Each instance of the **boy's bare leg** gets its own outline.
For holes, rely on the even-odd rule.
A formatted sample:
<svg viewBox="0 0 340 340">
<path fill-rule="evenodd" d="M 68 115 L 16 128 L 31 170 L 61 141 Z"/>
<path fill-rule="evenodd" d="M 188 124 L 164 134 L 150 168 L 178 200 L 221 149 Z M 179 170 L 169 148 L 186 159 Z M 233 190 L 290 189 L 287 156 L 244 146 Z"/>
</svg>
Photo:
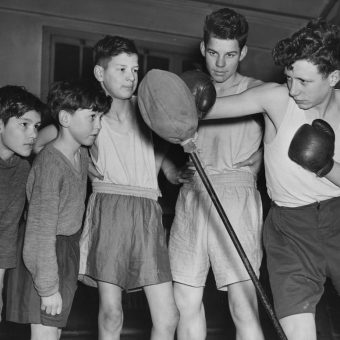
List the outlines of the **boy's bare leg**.
<svg viewBox="0 0 340 340">
<path fill-rule="evenodd" d="M 174 288 L 175 300 L 179 310 L 180 314 L 180 319 L 178 325 L 177 334 L 178 340 L 202 340 L 206 339 L 207 332 L 206 327 L 206 323 L 204 307 L 203 302 L 203 295 L 204 287 L 194 287 L 174 282 Z"/>
<path fill-rule="evenodd" d="M 261 326 L 258 313 L 258 303 L 255 288 L 252 282 L 249 280 L 228 285 L 228 293 L 229 309 L 236 328 L 236 340 L 264 340 L 264 337 Z"/>
<path fill-rule="evenodd" d="M 98 324 L 99 340 L 119 340 L 123 324 L 122 296 L 122 292 L 120 287 L 113 284 L 102 282 L 98 282 L 99 296 L 99 307 Z"/>
<path fill-rule="evenodd" d="M 179 314 L 176 305 L 174 297 L 172 282 L 168 282 L 160 284 L 152 285 L 144 287 L 144 291 L 149 305 L 153 326 L 151 333 L 151 340 L 170 340 L 174 339 L 174 337 L 179 318 Z"/>
<path fill-rule="evenodd" d="M 45 326 L 41 324 L 31 324 L 31 340 L 59 340 L 60 335 L 60 331 L 57 327 Z"/>
<path fill-rule="evenodd" d="M 289 340 L 317 340 L 316 334 L 315 315 L 311 313 L 302 313 L 300 314 L 296 314 L 282 318 L 280 322 L 285 333 L 288 339 Z"/>
<path fill-rule="evenodd" d="M 1 268 L 0 271 L 0 323 L 2 319 L 1 317 L 2 315 L 3 303 L 3 292 L 4 280 L 5 272 L 6 270 Z"/>
</svg>

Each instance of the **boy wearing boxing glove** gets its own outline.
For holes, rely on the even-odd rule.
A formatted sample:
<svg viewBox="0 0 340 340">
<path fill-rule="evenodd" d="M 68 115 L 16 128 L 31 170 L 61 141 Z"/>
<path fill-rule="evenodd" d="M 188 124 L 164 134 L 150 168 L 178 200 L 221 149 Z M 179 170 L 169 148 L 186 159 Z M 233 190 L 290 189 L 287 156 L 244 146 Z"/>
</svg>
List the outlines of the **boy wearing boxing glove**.
<svg viewBox="0 0 340 340">
<path fill-rule="evenodd" d="M 316 340 L 315 308 L 323 293 L 326 277 L 330 277 L 336 290 L 340 293 L 340 272 L 338 264 L 340 257 L 340 149 L 339 124 L 340 90 L 334 89 L 340 78 L 340 45 L 339 28 L 323 20 L 311 20 L 307 25 L 288 38 L 281 40 L 272 51 L 275 63 L 284 67 L 287 80 L 287 84 L 268 83 L 246 91 L 241 94 L 219 99 L 207 117 L 214 118 L 237 117 L 263 111 L 265 120 L 264 155 L 267 187 L 269 195 L 273 202 L 264 227 L 264 241 L 267 257 L 267 264 L 276 313 L 289 340 Z"/>
</svg>

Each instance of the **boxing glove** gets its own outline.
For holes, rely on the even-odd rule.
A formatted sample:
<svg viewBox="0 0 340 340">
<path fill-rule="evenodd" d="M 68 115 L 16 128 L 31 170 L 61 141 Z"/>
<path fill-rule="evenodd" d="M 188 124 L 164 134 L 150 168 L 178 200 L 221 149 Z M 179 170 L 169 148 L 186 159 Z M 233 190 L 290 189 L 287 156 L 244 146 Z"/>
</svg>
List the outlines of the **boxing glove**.
<svg viewBox="0 0 340 340">
<path fill-rule="evenodd" d="M 203 72 L 198 70 L 192 70 L 184 72 L 179 76 L 185 83 L 190 90 L 194 97 L 198 116 L 198 119 L 202 119 L 208 112 L 214 104 L 216 100 L 216 91 L 214 85 L 211 80 L 210 76 Z"/>
<path fill-rule="evenodd" d="M 333 155 L 334 157 L 334 151 L 335 135 L 331 126 L 325 121 L 321 119 L 315 119 L 311 125 L 305 124 L 300 127 L 295 134 L 291 142 L 288 153 L 289 158 L 304 168 L 315 173 L 318 177 L 322 177 L 328 174 L 331 170 L 334 164 Z"/>
</svg>

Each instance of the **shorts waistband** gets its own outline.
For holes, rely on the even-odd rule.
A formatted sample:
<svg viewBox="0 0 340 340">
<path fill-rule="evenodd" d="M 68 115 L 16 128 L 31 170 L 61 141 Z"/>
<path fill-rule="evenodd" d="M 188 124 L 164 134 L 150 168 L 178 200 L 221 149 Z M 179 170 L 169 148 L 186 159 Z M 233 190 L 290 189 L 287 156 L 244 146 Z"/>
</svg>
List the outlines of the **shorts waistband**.
<svg viewBox="0 0 340 340">
<path fill-rule="evenodd" d="M 213 185 L 226 185 L 231 187 L 235 186 L 236 187 L 244 186 L 242 187 L 252 187 L 252 188 L 256 187 L 256 177 L 252 174 L 248 172 L 244 171 L 230 171 L 223 174 L 218 174 L 208 175 L 210 180 Z M 204 184 L 199 176 L 195 176 L 192 181 L 183 185 L 185 188 L 195 190 L 201 190 L 204 188 Z"/>
<path fill-rule="evenodd" d="M 158 197 L 161 196 L 160 191 L 155 189 L 138 187 L 134 186 L 124 185 L 119 185 L 111 183 L 99 182 L 92 182 L 93 193 L 99 193 L 116 194 L 129 196 L 142 197 L 155 200 L 157 201 Z"/>
<path fill-rule="evenodd" d="M 312 203 L 305 205 L 294 207 L 290 207 L 277 205 L 273 200 L 271 203 L 272 207 L 274 207 L 281 210 L 301 210 L 308 209 L 321 208 L 326 205 L 333 202 L 339 201 L 339 205 L 340 203 L 340 197 L 334 197 L 329 199 L 320 201 L 316 201 Z"/>
</svg>

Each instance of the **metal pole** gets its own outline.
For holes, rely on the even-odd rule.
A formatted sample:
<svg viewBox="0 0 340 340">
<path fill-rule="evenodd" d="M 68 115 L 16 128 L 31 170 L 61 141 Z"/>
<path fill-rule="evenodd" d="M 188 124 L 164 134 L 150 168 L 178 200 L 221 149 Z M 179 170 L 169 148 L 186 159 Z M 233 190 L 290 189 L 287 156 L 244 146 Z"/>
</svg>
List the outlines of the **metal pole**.
<svg viewBox="0 0 340 340">
<path fill-rule="evenodd" d="M 288 340 L 276 316 L 267 296 L 254 271 L 243 249 L 243 248 L 228 219 L 225 212 L 211 183 L 201 164 L 196 152 L 190 152 L 189 155 L 195 166 L 218 212 L 223 222 L 240 257 L 244 264 L 247 271 L 248 272 L 257 292 L 258 296 L 260 299 L 268 315 L 271 320 L 280 340 Z"/>
</svg>

